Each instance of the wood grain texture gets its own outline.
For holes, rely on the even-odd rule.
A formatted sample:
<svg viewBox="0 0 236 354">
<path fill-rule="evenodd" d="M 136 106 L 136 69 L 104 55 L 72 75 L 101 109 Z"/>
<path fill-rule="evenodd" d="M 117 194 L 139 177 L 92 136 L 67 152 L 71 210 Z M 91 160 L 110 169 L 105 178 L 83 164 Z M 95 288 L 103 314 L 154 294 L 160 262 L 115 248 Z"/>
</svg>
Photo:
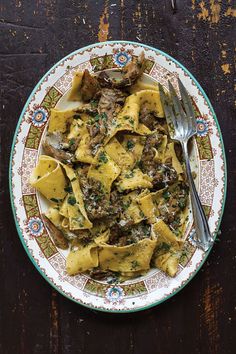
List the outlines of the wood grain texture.
<svg viewBox="0 0 236 354">
<path fill-rule="evenodd" d="M 0 129 L 1 136 L 0 191 L 1 236 L 0 241 L 0 274 L 1 280 L 0 303 L 0 353 L 43 353 L 110 353 L 191 353 L 230 354 L 235 352 L 236 338 L 236 297 L 235 293 L 236 249 L 235 211 L 236 205 L 235 179 L 236 175 L 236 138 L 234 68 L 235 42 L 235 2 L 231 0 L 212 0 L 208 1 L 188 0 L 176 0 L 177 10 L 173 11 L 170 0 L 106 0 L 102 1 L 84 0 L 2 0 L 0 7 L 0 24 L 1 36 L 0 59 L 1 80 Z M 169 53 L 186 66 L 199 81 L 209 97 L 217 114 L 223 134 L 228 162 L 228 196 L 219 239 L 207 261 L 193 281 L 175 297 L 159 306 L 141 313 L 122 315 L 114 315 L 95 312 L 74 304 L 53 290 L 42 278 L 26 256 L 17 235 L 10 207 L 8 185 L 8 166 L 11 143 L 18 118 L 30 92 L 43 74 L 62 57 L 80 47 L 99 41 L 122 39 L 146 43 Z"/>
</svg>

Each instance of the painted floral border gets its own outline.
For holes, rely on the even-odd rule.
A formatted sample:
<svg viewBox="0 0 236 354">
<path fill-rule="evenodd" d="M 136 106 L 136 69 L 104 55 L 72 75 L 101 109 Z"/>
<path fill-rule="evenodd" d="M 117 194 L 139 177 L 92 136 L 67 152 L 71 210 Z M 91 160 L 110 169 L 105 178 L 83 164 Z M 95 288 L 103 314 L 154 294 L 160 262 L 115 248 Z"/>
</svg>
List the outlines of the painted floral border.
<svg viewBox="0 0 236 354">
<path fill-rule="evenodd" d="M 141 47 L 138 45 L 128 45 L 132 48 L 126 49 L 127 45 L 119 46 L 109 43 L 109 47 L 114 47 L 107 61 L 107 55 L 97 55 L 96 50 L 98 48 L 102 49 L 104 45 L 99 45 L 94 48 L 86 49 L 85 51 L 80 51 L 66 59 L 62 60 L 45 78 L 36 91 L 26 109 L 22 121 L 30 125 L 27 136 L 23 139 L 25 158 L 22 162 L 20 175 L 25 177 L 24 162 L 33 150 L 37 152 L 43 132 L 46 126 L 49 115 L 50 108 L 54 107 L 62 95 L 68 87 L 68 82 L 63 82 L 63 76 L 69 76 L 71 82 L 71 73 L 80 66 L 93 68 L 94 64 L 104 65 L 105 57 L 109 68 L 118 66 L 123 67 L 125 61 L 130 61 L 136 49 Z M 116 310 L 120 308 L 127 309 L 124 300 L 128 297 L 132 299 L 136 297 L 144 299 L 146 293 L 156 290 L 160 285 L 169 288 L 169 283 L 168 279 L 162 279 L 162 285 L 159 280 L 163 277 L 158 270 L 154 275 L 148 277 L 144 280 L 138 281 L 134 281 L 127 285 L 105 285 L 85 277 L 80 286 L 84 296 L 88 298 L 96 294 L 104 299 L 104 309 L 114 308 Z M 40 218 L 40 212 L 37 208 L 37 198 L 33 190 L 30 195 L 24 194 L 20 200 L 24 206 L 27 217 L 27 222 L 24 222 L 25 228 L 22 230 L 25 243 L 27 244 L 26 238 L 35 239 L 40 249 L 40 255 L 50 261 L 59 256 L 58 251 L 48 235 Z M 198 97 L 194 97 L 198 119 L 198 135 L 196 139 L 198 148 L 199 160 L 207 163 L 214 160 L 214 150 L 211 146 L 211 138 L 213 137 L 212 126 L 214 122 L 212 114 L 201 116 L 200 112 L 197 107 L 197 103 Z M 82 62 L 78 65 L 73 67 L 67 66 L 67 72 L 59 78 L 53 86 L 49 86 L 41 102 L 33 105 L 30 103 L 35 101 L 36 94 L 41 92 L 42 86 L 46 84 L 50 76 L 54 74 L 57 67 L 64 66 L 65 62 L 73 60 L 73 57 L 81 55 L 85 52 L 89 53 L 94 50 L 89 56 L 89 60 Z M 160 65 L 156 63 L 154 56 L 148 56 L 148 61 L 147 72 L 154 78 L 158 78 L 159 82 L 165 79 L 160 76 Z M 192 256 L 196 253 L 195 248 L 192 248 L 190 254 L 180 268 L 190 265 Z M 177 77 L 179 68 L 176 65 L 176 72 L 170 72 L 166 68 L 164 76 L 172 75 L 173 79 Z M 25 178 L 22 178 L 22 191 L 27 190 Z M 61 275 L 60 279 L 62 283 L 67 281 L 66 276 Z M 213 199 L 206 206 L 210 212 Z M 223 151 L 221 155 L 222 161 L 222 168 L 224 168 Z M 196 264 L 196 269 L 202 261 L 203 257 L 200 257 L 200 261 Z M 14 186 L 14 171 L 12 171 L 13 188 Z M 13 161 L 12 165 L 14 168 L 14 156 L 15 152 L 13 148 Z M 93 299 L 89 306 L 95 307 Z M 40 261 L 34 256 L 36 263 L 40 264 Z M 19 140 L 16 135 L 15 147 Z M 184 285 L 182 283 L 171 292 Z M 83 304 L 83 299 L 75 299 Z M 21 132 L 21 125 L 18 130 L 18 136 Z M 66 293 L 65 289 L 62 286 L 61 290 Z M 73 298 L 73 294 L 69 293 L 69 297 Z M 164 297 L 169 296 L 168 291 Z M 199 90 L 197 94 L 202 96 Z M 60 288 L 57 283 L 56 288 Z"/>
</svg>

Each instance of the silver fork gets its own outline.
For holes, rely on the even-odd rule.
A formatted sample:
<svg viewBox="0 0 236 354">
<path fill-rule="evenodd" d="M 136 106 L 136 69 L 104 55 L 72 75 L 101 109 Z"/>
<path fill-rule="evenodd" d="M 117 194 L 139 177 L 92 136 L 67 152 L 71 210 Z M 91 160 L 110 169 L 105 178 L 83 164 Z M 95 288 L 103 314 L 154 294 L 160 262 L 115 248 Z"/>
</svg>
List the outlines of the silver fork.
<svg viewBox="0 0 236 354">
<path fill-rule="evenodd" d="M 168 81 L 170 98 L 165 92 L 161 84 L 159 84 L 160 96 L 164 110 L 169 130 L 170 135 L 173 140 L 179 141 L 182 147 L 186 170 L 187 177 L 189 184 L 193 214 L 196 236 L 196 240 L 193 239 L 196 245 L 205 251 L 209 249 L 213 242 L 213 239 L 210 232 L 208 223 L 195 186 L 191 171 L 188 150 L 188 140 L 195 135 L 197 131 L 197 128 L 195 116 L 191 100 L 182 82 L 178 78 L 178 82 L 182 103 L 179 99 L 170 81 Z"/>
</svg>

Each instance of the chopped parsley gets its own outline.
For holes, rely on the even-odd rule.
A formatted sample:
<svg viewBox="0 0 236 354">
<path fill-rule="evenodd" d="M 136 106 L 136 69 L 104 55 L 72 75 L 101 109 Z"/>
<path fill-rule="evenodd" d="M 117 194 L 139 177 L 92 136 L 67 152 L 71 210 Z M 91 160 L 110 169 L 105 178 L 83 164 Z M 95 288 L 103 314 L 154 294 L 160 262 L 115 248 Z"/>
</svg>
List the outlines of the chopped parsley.
<svg viewBox="0 0 236 354">
<path fill-rule="evenodd" d="M 181 198 L 183 199 L 180 198 L 179 202 L 178 200 L 178 205 L 181 210 L 183 210 L 185 208 L 186 204 L 185 199 Z"/>
<path fill-rule="evenodd" d="M 145 215 L 140 209 L 139 215 L 142 219 L 143 217 L 144 219 Z"/>
<path fill-rule="evenodd" d="M 143 162 L 140 160 L 135 163 L 135 168 L 139 168 L 142 169 L 143 167 Z"/>
<path fill-rule="evenodd" d="M 132 268 L 135 269 L 140 265 L 138 261 L 136 260 L 134 260 L 130 263 L 132 264 Z"/>
<path fill-rule="evenodd" d="M 101 118 L 101 119 L 106 121 L 108 118 L 106 113 L 104 111 L 103 114 L 102 112 L 100 116 Z"/>
<path fill-rule="evenodd" d="M 94 117 L 93 118 L 93 122 L 98 122 L 100 118 L 100 115 L 98 114 Z"/>
<path fill-rule="evenodd" d="M 133 125 L 134 125 L 134 119 L 130 118 L 129 121 L 130 124 Z"/>
<path fill-rule="evenodd" d="M 124 210 L 127 210 L 129 207 L 131 203 L 131 201 L 126 201 L 128 202 L 123 202 L 123 206 Z"/>
<path fill-rule="evenodd" d="M 158 246 L 156 250 L 159 254 L 160 251 L 161 253 L 165 253 L 169 251 L 171 246 L 165 242 L 163 242 L 159 245 Z"/>
<path fill-rule="evenodd" d="M 128 140 L 127 143 L 127 148 L 128 150 L 132 150 L 135 145 L 135 144 L 132 140 Z"/>
<path fill-rule="evenodd" d="M 144 235 L 148 236 L 149 234 L 150 236 L 150 226 L 148 225 L 143 225 L 143 231 Z"/>
<path fill-rule="evenodd" d="M 97 108 L 98 104 L 98 101 L 94 100 L 91 100 L 90 103 L 92 108 Z"/>
<path fill-rule="evenodd" d="M 72 193 L 72 191 L 73 191 L 71 186 L 68 186 L 64 188 L 65 192 Z"/>
<path fill-rule="evenodd" d="M 162 195 L 165 200 L 169 200 L 170 198 L 170 193 L 167 189 L 166 191 L 164 191 Z"/>
<path fill-rule="evenodd" d="M 55 198 L 54 198 L 49 199 L 53 202 L 58 203 L 62 200 Z"/>
<path fill-rule="evenodd" d="M 75 144 L 75 139 L 73 138 L 69 140 L 69 146 L 71 146 Z"/>
<path fill-rule="evenodd" d="M 108 161 L 108 159 L 105 153 L 106 152 L 100 152 L 99 156 L 98 157 L 98 161 L 101 163 L 107 163 Z"/>
<path fill-rule="evenodd" d="M 61 162 L 65 164 L 68 164 L 69 161 L 62 159 Z"/>
<path fill-rule="evenodd" d="M 77 119 L 81 119 L 81 116 L 78 114 L 76 114 L 72 117 L 77 120 Z"/>
<path fill-rule="evenodd" d="M 127 178 L 132 178 L 134 175 L 134 171 L 128 171 L 125 175 L 124 177 Z"/>
<path fill-rule="evenodd" d="M 69 196 L 67 201 L 68 203 L 68 204 L 72 205 L 72 206 L 76 204 L 76 198 L 73 196 Z"/>
</svg>

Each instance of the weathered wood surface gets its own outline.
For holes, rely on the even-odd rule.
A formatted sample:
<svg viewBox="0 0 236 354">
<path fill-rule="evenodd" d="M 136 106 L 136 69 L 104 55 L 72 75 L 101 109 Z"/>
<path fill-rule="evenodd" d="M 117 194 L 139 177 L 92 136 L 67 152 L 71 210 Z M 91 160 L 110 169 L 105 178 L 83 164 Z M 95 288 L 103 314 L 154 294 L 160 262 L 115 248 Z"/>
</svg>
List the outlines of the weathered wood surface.
<svg viewBox="0 0 236 354">
<path fill-rule="evenodd" d="M 1 134 L 0 189 L 1 236 L 0 241 L 0 353 L 95 353 L 203 353 L 222 354 L 235 352 L 236 338 L 236 294 L 235 290 L 236 244 L 235 215 L 236 199 L 235 187 L 236 167 L 236 130 L 234 72 L 235 20 L 236 15 L 235 0 L 215 0 L 205 1 L 176 0 L 177 10 L 173 11 L 170 0 L 113 0 L 109 1 L 77 0 L 2 0 L 0 4 L 0 25 L 1 35 L 0 58 L 1 81 L 0 130 Z M 111 39 L 126 39 L 145 43 L 166 51 L 186 66 L 200 82 L 207 93 L 215 109 L 222 129 L 228 161 L 228 196 L 219 239 L 207 261 L 197 276 L 188 286 L 172 299 L 155 308 L 137 314 L 119 315 L 96 313 L 73 303 L 57 293 L 43 280 L 26 255 L 18 238 L 10 208 L 8 186 L 8 163 L 11 144 L 18 117 L 29 94 L 42 75 L 56 62 L 65 55 L 80 47 L 96 42 Z"/>
</svg>

